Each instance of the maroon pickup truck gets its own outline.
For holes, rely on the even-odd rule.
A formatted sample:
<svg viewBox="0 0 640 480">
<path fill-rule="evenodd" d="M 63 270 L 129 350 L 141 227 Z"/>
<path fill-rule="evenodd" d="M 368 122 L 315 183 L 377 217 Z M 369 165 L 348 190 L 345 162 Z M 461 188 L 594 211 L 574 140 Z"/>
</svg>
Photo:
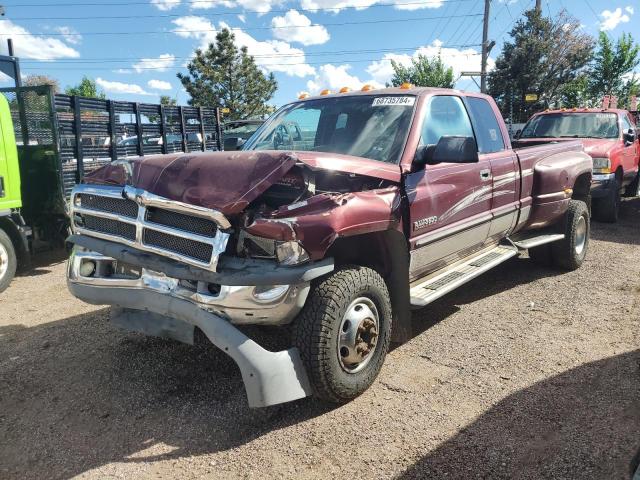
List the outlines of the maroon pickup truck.
<svg viewBox="0 0 640 480">
<path fill-rule="evenodd" d="M 352 399 L 370 386 L 380 370 L 391 341 L 403 342 L 410 337 L 410 309 L 422 307 L 526 249 L 534 260 L 570 271 L 581 266 L 589 244 L 592 162 L 579 141 L 512 149 L 506 128 L 491 97 L 452 90 L 420 88 L 390 88 L 304 98 L 280 108 L 238 152 L 192 153 L 120 160 L 94 172 L 72 191 L 70 206 L 74 233 L 68 238 L 73 247 L 68 266 L 68 287 L 75 296 L 90 303 L 113 305 L 111 321 L 119 327 L 192 343 L 197 329 L 236 361 L 241 371 L 250 406 L 273 405 L 313 394 L 336 403 Z M 243 333 L 241 325 L 277 326 L 291 348 L 273 353 Z"/>
</svg>

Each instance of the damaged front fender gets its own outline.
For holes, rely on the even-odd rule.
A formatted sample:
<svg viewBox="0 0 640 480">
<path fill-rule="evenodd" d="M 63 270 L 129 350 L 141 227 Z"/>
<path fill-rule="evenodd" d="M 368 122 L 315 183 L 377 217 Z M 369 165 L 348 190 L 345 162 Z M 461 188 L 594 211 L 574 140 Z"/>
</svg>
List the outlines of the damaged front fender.
<svg viewBox="0 0 640 480">
<path fill-rule="evenodd" d="M 399 186 L 391 186 L 384 188 L 365 191 L 342 193 L 323 193 L 297 203 L 281 207 L 268 216 L 254 218 L 252 222 L 244 228 L 249 234 L 281 241 L 299 241 L 313 260 L 321 260 L 337 238 L 346 237 L 400 228 L 400 210 L 401 198 Z"/>
</svg>

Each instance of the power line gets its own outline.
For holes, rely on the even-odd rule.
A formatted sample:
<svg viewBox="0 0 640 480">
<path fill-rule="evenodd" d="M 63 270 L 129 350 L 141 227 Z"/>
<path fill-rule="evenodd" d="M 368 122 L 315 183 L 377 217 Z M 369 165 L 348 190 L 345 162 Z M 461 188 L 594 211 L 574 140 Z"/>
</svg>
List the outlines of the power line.
<svg viewBox="0 0 640 480">
<path fill-rule="evenodd" d="M 412 47 L 402 47 L 379 49 L 346 50 L 315 52 L 259 54 L 250 56 L 254 58 L 301 57 L 314 56 L 339 55 L 370 54 L 393 53 L 399 51 L 415 51 L 423 46 L 414 46 Z M 22 64 L 37 63 L 61 63 L 74 64 L 97 63 L 122 63 L 140 61 L 163 61 L 163 59 L 144 57 L 86 57 L 88 58 L 74 59 L 53 60 L 31 59 L 20 60 Z M 446 48 L 467 48 L 481 46 L 478 44 L 456 44 L 452 45 L 446 45 Z M 170 61 L 191 59 L 193 56 L 174 56 L 169 59 Z"/>
<path fill-rule="evenodd" d="M 184 13 L 180 14 L 163 14 L 100 16 L 92 16 L 36 17 L 32 16 L 20 17 L 11 17 L 16 20 L 72 20 L 95 19 L 117 19 L 140 18 L 162 18 L 183 17 Z M 383 7 L 395 7 L 425 5 L 432 5 L 469 2 L 474 0 L 425 0 L 417 2 L 379 3 L 371 5 L 351 6 L 340 7 L 340 10 L 349 9 L 357 9 Z M 216 12 L 198 15 L 203 17 L 246 14 L 252 13 L 259 14 L 272 13 L 285 13 L 292 9 L 283 9 L 281 10 L 270 10 L 267 12 L 256 10 L 245 10 L 225 12 Z M 319 7 L 317 8 L 294 8 L 300 12 L 334 12 L 336 8 Z M 17 7 L 68 6 L 87 5 L 96 6 L 101 4 L 65 4 L 45 4 L 17 5 Z M 114 6 L 142 4 L 149 5 L 148 1 L 147 2 L 110 3 L 105 5 Z"/>
<path fill-rule="evenodd" d="M 258 66 L 263 67 L 283 66 L 292 67 L 302 65 L 324 65 L 328 62 L 317 62 L 277 63 L 258 63 Z M 93 67 L 77 67 L 49 68 L 48 66 L 47 71 L 87 70 L 96 71 L 111 71 L 113 68 Z M 160 66 L 158 67 L 139 67 L 138 70 L 146 70 L 151 71 L 156 70 L 163 71 L 178 70 L 185 67 L 178 66 L 168 67 Z M 387 61 L 391 61 L 393 59 L 379 58 L 373 59 L 363 59 L 350 61 L 347 63 L 363 63 Z M 451 54 L 447 55 L 447 57 L 459 57 L 463 56 L 468 57 L 479 55 L 477 52 L 461 53 Z M 22 70 L 31 70 L 29 71 L 41 70 L 41 68 L 33 67 L 27 67 Z"/>
<path fill-rule="evenodd" d="M 399 19 L 386 19 L 363 21 L 340 22 L 328 23 L 321 23 L 313 25 L 299 25 L 277 26 L 254 27 L 238 28 L 244 31 L 296 28 L 316 28 L 319 26 L 338 26 L 391 23 L 408 22 L 430 20 L 434 20 L 440 18 L 439 16 L 433 16 L 429 17 L 415 17 Z M 95 35 L 138 35 L 184 33 L 194 33 L 215 32 L 219 30 L 213 29 L 181 30 L 175 29 L 174 30 L 156 31 L 137 31 L 115 32 L 75 32 L 71 35 L 80 35 L 84 36 Z M 10 35 L 0 34 L 0 37 L 7 36 L 69 36 L 69 33 L 51 32 L 46 33 L 41 32 L 37 33 L 13 33 Z M 481 14 L 466 14 L 449 17 L 452 18 L 460 18 L 481 16 Z M 231 28 L 232 31 L 237 28 Z"/>
</svg>

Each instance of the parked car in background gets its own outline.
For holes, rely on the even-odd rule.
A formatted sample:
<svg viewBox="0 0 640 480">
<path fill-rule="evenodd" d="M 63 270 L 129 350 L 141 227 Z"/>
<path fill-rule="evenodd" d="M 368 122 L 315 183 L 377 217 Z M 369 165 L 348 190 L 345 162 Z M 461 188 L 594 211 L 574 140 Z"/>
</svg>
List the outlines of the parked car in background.
<svg viewBox="0 0 640 480">
<path fill-rule="evenodd" d="M 533 145 L 542 142 L 582 139 L 586 151 L 593 159 L 594 172 L 592 185 L 593 215 L 595 219 L 607 222 L 615 222 L 618 218 L 621 195 L 632 196 L 640 196 L 640 175 L 639 171 L 640 149 L 635 118 L 629 111 L 618 109 L 563 109 L 542 112 L 534 115 L 527 123 L 517 137 L 517 143 L 522 146 Z"/>
<path fill-rule="evenodd" d="M 237 120 L 224 123 L 223 128 L 224 150 L 231 151 L 241 149 L 242 146 L 264 122 L 263 120 Z"/>
</svg>

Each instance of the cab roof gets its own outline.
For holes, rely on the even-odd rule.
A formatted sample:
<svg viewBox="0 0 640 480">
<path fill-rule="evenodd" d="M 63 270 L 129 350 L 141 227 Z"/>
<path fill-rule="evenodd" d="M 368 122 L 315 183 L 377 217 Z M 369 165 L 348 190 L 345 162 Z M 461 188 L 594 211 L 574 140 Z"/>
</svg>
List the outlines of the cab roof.
<svg viewBox="0 0 640 480">
<path fill-rule="evenodd" d="M 606 109 L 598 108 L 563 108 L 561 109 L 550 109 L 540 112 L 536 113 L 536 115 L 541 115 L 559 113 L 611 113 L 619 115 L 625 115 L 629 113 L 629 110 L 619 109 L 614 109 L 610 108 Z"/>
<path fill-rule="evenodd" d="M 417 87 L 413 86 L 409 88 L 394 87 L 380 88 L 372 88 L 368 90 L 350 90 L 341 94 L 339 91 L 323 95 L 322 94 L 310 95 L 303 98 L 299 98 L 290 103 L 292 103 L 323 98 L 345 97 L 352 96 L 367 96 L 390 95 L 400 95 L 423 96 L 431 94 L 442 94 L 481 97 L 489 97 L 486 95 L 475 92 L 466 92 L 461 90 L 430 87 Z"/>
</svg>

